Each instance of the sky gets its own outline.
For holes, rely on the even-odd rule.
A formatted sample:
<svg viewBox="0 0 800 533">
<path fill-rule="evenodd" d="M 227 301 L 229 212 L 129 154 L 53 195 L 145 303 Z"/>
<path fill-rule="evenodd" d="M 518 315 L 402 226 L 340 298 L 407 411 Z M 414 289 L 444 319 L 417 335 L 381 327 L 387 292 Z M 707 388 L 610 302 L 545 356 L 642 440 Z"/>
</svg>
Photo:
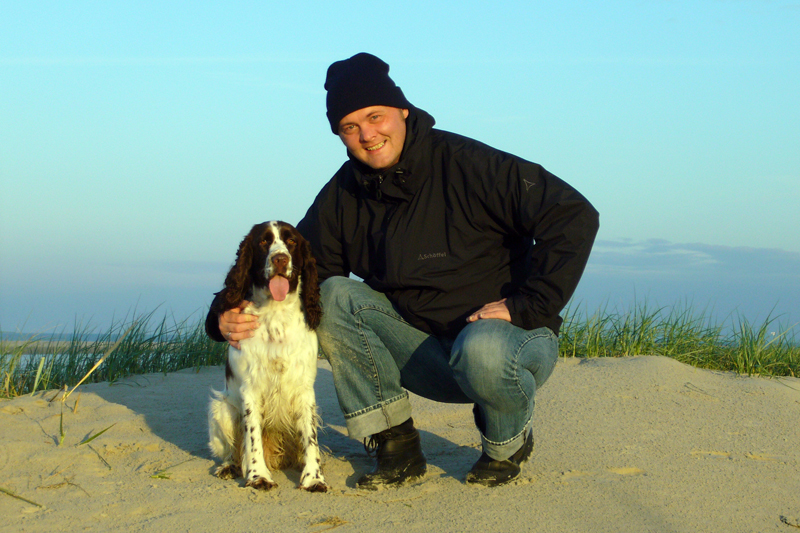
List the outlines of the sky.
<svg viewBox="0 0 800 533">
<path fill-rule="evenodd" d="M 76 322 L 101 328 L 132 314 L 152 311 L 179 320 L 201 318 L 234 259 L 238 243 L 253 224 L 274 218 L 296 223 L 345 158 L 345 148 L 330 131 L 325 116 L 324 77 L 329 64 L 363 51 L 377 55 L 391 65 L 390 74 L 413 104 L 435 116 L 438 128 L 463 134 L 538 163 L 582 192 L 601 213 L 601 227 L 593 254 L 571 305 L 591 310 L 602 306 L 623 309 L 643 300 L 652 306 L 684 305 L 758 323 L 770 315 L 789 327 L 800 318 L 800 0 L 628 1 L 613 2 L 435 1 L 367 5 L 353 2 L 112 2 L 5 2 L 0 24 L 0 331 L 69 332 Z"/>
</svg>

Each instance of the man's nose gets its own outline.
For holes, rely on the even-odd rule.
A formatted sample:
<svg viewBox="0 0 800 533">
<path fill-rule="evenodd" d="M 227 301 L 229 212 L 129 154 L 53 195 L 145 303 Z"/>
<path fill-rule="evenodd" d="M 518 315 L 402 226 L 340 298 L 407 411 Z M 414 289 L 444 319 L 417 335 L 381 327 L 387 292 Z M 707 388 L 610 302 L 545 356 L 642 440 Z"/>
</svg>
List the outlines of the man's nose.
<svg viewBox="0 0 800 533">
<path fill-rule="evenodd" d="M 370 125 L 360 128 L 360 141 L 365 142 L 369 141 L 375 138 L 376 134 L 376 131 L 374 127 Z"/>
</svg>

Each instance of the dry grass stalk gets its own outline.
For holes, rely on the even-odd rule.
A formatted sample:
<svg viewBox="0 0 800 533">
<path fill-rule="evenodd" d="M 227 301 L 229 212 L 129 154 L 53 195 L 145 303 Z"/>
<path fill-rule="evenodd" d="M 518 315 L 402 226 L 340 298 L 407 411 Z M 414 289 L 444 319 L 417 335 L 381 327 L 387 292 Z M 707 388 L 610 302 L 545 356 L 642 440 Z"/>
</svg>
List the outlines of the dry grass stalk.
<svg viewBox="0 0 800 533">
<path fill-rule="evenodd" d="M 0 492 L 17 499 L 38 507 L 40 508 L 44 507 L 42 505 L 35 502 L 27 499 L 18 495 L 12 491 L 4 488 L 0 486 Z"/>
</svg>

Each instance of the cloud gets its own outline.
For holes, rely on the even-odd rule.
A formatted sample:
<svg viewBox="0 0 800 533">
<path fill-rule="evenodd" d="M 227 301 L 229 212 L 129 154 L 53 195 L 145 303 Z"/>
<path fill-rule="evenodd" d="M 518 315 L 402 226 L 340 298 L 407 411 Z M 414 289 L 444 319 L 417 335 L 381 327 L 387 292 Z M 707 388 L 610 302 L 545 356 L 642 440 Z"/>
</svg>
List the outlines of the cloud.
<svg viewBox="0 0 800 533">
<path fill-rule="evenodd" d="M 699 243 L 675 243 L 663 240 L 600 240 L 596 244 L 583 278 L 572 301 L 593 308 L 609 305 L 613 308 L 624 308 L 645 301 L 654 305 L 667 306 L 687 304 L 709 312 L 720 321 L 731 317 L 742 317 L 752 322 L 758 322 L 769 316 L 780 317 L 782 322 L 793 323 L 800 319 L 800 253 L 777 249 L 746 247 L 732 247 Z"/>
<path fill-rule="evenodd" d="M 742 247 L 731 247 L 698 243 L 676 243 L 655 239 L 644 241 L 620 240 L 616 241 L 602 240 L 597 242 L 593 251 L 589 266 L 594 272 L 624 275 L 646 278 L 657 275 L 667 279 L 682 278 L 688 276 L 740 278 L 746 280 L 756 277 L 777 280 L 792 285 L 800 285 L 800 253 L 777 249 Z"/>
</svg>

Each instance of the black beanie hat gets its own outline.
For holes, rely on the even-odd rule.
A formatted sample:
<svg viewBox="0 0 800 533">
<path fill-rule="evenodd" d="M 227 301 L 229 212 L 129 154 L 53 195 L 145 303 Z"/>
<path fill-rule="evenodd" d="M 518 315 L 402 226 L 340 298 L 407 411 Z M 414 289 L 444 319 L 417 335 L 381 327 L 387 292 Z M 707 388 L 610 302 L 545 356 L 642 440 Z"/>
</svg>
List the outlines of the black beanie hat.
<svg viewBox="0 0 800 533">
<path fill-rule="evenodd" d="M 332 63 L 328 69 L 325 83 L 327 112 L 327 116 L 334 134 L 338 134 L 338 128 L 340 120 L 354 111 L 371 106 L 379 105 L 407 109 L 412 107 L 401 90 L 388 75 L 389 65 L 375 56 L 367 53 L 360 53 L 348 59 Z"/>
</svg>

